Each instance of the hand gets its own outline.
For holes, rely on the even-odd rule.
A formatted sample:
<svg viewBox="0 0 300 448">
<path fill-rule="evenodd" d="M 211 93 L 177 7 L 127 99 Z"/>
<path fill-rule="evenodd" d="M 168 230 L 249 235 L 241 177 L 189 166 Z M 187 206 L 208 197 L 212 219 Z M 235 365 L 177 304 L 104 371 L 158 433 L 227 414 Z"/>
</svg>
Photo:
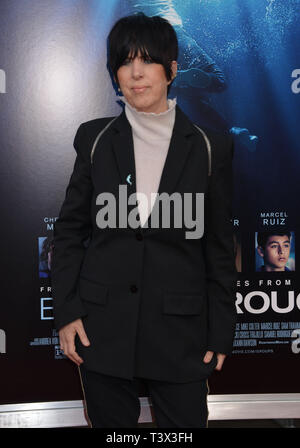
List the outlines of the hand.
<svg viewBox="0 0 300 448">
<path fill-rule="evenodd" d="M 216 370 L 220 371 L 222 368 L 222 366 L 226 357 L 226 355 L 221 353 L 217 353 L 217 366 L 216 364 L 215 370 Z M 203 360 L 205 363 L 209 363 L 212 359 L 214 352 L 210 351 L 207 351 L 203 359 Z"/>
<path fill-rule="evenodd" d="M 61 349 L 68 358 L 72 361 L 78 366 L 83 362 L 82 358 L 79 356 L 75 350 L 75 337 L 77 333 L 79 337 L 81 342 L 85 346 L 89 346 L 90 342 L 87 336 L 81 319 L 78 319 L 66 325 L 59 330 L 60 346 Z"/>
</svg>

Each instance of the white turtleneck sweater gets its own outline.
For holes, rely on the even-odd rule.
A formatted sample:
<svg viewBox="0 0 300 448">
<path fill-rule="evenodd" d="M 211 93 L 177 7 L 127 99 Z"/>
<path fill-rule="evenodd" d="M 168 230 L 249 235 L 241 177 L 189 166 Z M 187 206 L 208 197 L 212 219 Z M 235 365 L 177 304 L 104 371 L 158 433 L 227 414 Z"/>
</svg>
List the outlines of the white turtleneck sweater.
<svg viewBox="0 0 300 448">
<path fill-rule="evenodd" d="M 162 172 L 167 155 L 175 120 L 176 104 L 176 99 L 168 99 L 168 110 L 159 114 L 153 113 L 140 112 L 130 105 L 124 97 L 120 98 L 125 104 L 125 114 L 132 128 L 136 174 L 136 188 L 141 227 L 145 224 L 152 210 L 157 194 Z M 147 200 L 144 199 L 142 195 L 146 196 Z"/>
</svg>

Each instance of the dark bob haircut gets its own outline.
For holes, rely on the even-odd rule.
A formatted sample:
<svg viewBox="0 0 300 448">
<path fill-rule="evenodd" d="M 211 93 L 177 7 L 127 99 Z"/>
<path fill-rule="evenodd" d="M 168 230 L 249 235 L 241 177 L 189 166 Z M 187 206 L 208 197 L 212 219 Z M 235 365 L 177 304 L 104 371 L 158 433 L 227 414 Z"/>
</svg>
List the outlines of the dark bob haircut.
<svg viewBox="0 0 300 448">
<path fill-rule="evenodd" d="M 170 23 L 165 19 L 159 16 L 148 17 L 143 13 L 138 13 L 120 19 L 115 23 L 108 36 L 108 45 L 107 49 L 108 53 L 108 68 L 115 79 L 119 88 L 117 72 L 129 55 L 132 58 L 136 57 L 139 51 L 144 60 L 151 60 L 155 63 L 163 65 L 168 82 L 172 79 L 171 63 L 173 60 L 177 61 L 178 55 L 178 42 L 176 32 Z M 169 92 L 170 84 L 167 88 Z"/>
<path fill-rule="evenodd" d="M 279 236 L 287 236 L 290 241 L 291 237 L 291 232 L 282 230 L 276 231 L 274 228 L 274 230 L 266 232 L 258 232 L 257 237 L 257 244 L 263 248 L 265 248 L 267 241 L 270 236 L 278 235 Z"/>
</svg>

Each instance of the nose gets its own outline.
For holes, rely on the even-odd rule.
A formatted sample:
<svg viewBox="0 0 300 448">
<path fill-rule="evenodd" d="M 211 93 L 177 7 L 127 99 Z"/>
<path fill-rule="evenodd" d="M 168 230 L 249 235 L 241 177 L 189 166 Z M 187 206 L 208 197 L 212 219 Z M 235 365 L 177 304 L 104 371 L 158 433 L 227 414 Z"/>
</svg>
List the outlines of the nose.
<svg viewBox="0 0 300 448">
<path fill-rule="evenodd" d="M 132 67 L 132 76 L 134 79 L 138 79 L 142 77 L 143 75 L 143 64 L 141 60 L 137 57 L 133 59 L 131 67 Z"/>
</svg>

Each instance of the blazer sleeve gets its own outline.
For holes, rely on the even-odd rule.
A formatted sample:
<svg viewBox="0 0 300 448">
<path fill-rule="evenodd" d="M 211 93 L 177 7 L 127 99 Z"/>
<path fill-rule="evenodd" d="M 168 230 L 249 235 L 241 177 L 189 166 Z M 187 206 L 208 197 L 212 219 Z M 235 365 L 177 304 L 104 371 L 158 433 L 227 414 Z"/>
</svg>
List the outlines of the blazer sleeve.
<svg viewBox="0 0 300 448">
<path fill-rule="evenodd" d="M 58 330 L 65 325 L 87 314 L 79 295 L 78 286 L 78 281 L 81 267 L 85 252 L 85 247 L 84 242 L 89 238 L 92 226 L 90 212 L 92 193 L 92 185 L 90 173 L 91 167 L 84 126 L 81 124 L 76 133 L 74 140 L 74 147 L 77 153 L 73 170 L 66 191 L 65 198 L 60 211 L 59 216 L 54 226 L 54 244 L 51 274 L 52 293 L 54 312 L 54 326 Z"/>
<path fill-rule="evenodd" d="M 234 149 L 232 136 L 228 134 L 220 139 L 215 146 L 212 145 L 212 171 L 206 196 L 204 214 L 205 223 L 203 240 L 206 266 L 206 278 L 208 301 L 208 343 L 207 350 L 225 354 L 231 354 L 236 321 L 235 298 L 235 291 L 237 276 L 235 264 L 232 216 L 232 205 L 233 187 L 232 164 Z"/>
</svg>

